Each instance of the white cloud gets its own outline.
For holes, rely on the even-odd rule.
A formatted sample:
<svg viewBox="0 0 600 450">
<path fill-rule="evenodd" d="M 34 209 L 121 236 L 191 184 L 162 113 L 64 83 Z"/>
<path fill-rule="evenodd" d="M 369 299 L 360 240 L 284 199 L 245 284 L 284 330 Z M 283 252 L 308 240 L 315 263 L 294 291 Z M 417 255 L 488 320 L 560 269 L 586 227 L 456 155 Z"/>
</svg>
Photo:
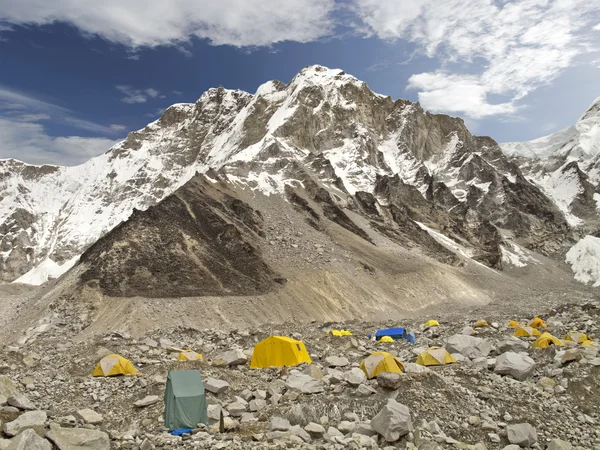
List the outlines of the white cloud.
<svg viewBox="0 0 600 450">
<path fill-rule="evenodd" d="M 213 1 L 179 0 L 170 1 L 160 0 L 55 0 L 20 0 L 3 2 L 0 11 L 0 21 L 7 24 L 40 25 L 60 21 L 72 24 L 83 32 L 134 48 L 147 46 L 174 45 L 189 41 L 193 37 L 208 39 L 213 45 L 262 46 L 284 41 L 307 42 L 329 34 L 333 28 L 333 21 L 330 15 L 335 6 L 335 0 L 227 0 Z"/>
<path fill-rule="evenodd" d="M 362 21 L 359 30 L 386 40 L 406 39 L 416 44 L 426 56 L 441 59 L 441 68 L 434 72 L 414 75 L 410 78 L 408 88 L 419 89 L 419 99 L 427 109 L 465 114 L 473 118 L 514 113 L 519 107 L 517 102 L 539 87 L 550 83 L 568 67 L 572 65 L 577 56 L 595 49 L 594 41 L 590 40 L 588 31 L 600 16 L 600 2 L 583 0 L 506 0 L 499 2 L 492 0 L 413 0 L 407 3 L 394 0 L 353 0 L 353 9 Z M 489 98 L 493 95 L 508 97 L 509 101 L 494 105 Z M 465 62 L 469 73 L 463 74 Z"/>
<path fill-rule="evenodd" d="M 107 126 L 103 125 L 77 117 L 74 112 L 66 108 L 47 102 L 40 100 L 28 95 L 9 89 L 0 86 L 0 117 L 4 116 L 15 117 L 16 113 L 20 115 L 22 121 L 26 120 L 36 122 L 43 120 L 51 120 L 72 126 L 79 129 L 104 135 L 113 135 L 123 130 L 122 125 L 111 125 Z"/>
<path fill-rule="evenodd" d="M 164 98 L 165 96 L 161 95 L 159 91 L 153 88 L 149 88 L 144 90 L 136 89 L 131 86 L 127 85 L 117 85 L 116 89 L 126 95 L 121 101 L 129 104 L 143 103 L 147 102 L 149 98 Z"/>
<path fill-rule="evenodd" d="M 72 165 L 83 163 L 91 157 L 96 156 L 107 151 L 116 141 L 103 138 L 89 138 L 76 136 L 60 137 L 49 136 L 42 125 L 38 123 L 27 122 L 0 116 L 0 154 L 2 158 L 12 158 L 34 164 L 49 164 Z"/>
<path fill-rule="evenodd" d="M 594 31 L 600 31 L 600 23 L 595 26 L 593 28 Z"/>
</svg>

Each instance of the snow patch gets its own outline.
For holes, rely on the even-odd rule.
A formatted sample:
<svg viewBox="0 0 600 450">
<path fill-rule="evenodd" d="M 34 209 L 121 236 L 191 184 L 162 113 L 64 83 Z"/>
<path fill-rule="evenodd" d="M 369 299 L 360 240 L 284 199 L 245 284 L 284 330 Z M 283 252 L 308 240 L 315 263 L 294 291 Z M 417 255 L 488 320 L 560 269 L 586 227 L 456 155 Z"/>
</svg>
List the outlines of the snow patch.
<svg viewBox="0 0 600 450">
<path fill-rule="evenodd" d="M 589 235 L 587 235 L 576 243 L 566 254 L 566 262 L 571 265 L 572 270 L 574 274 L 575 279 L 585 284 L 592 283 L 594 287 L 600 286 L 600 238 Z"/>
<path fill-rule="evenodd" d="M 58 264 L 49 258 L 44 260 L 34 268 L 14 281 L 14 283 L 21 283 L 33 285 L 40 285 L 48 281 L 48 280 L 58 278 L 74 266 L 79 261 L 79 256 L 75 256 L 61 265 Z"/>
</svg>

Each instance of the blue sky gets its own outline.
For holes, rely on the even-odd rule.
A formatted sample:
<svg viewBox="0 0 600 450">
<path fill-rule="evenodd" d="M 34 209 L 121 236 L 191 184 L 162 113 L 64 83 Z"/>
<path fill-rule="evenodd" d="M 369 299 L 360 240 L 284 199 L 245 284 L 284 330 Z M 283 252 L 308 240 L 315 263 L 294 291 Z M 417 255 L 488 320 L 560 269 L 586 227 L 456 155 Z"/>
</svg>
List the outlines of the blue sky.
<svg viewBox="0 0 600 450">
<path fill-rule="evenodd" d="M 220 85 L 252 92 L 270 78 L 288 82 L 304 65 L 318 64 L 342 69 L 367 82 L 375 92 L 421 102 L 426 109 L 463 117 L 474 134 L 490 135 L 500 142 L 532 139 L 569 126 L 600 93 L 600 5 L 586 0 L 327 0 L 222 0 L 218 2 L 193 0 L 83 0 L 0 0 L 0 158 L 12 157 L 33 163 L 77 164 L 103 152 L 130 131 L 144 127 L 172 103 L 195 101 L 206 89 Z"/>
</svg>

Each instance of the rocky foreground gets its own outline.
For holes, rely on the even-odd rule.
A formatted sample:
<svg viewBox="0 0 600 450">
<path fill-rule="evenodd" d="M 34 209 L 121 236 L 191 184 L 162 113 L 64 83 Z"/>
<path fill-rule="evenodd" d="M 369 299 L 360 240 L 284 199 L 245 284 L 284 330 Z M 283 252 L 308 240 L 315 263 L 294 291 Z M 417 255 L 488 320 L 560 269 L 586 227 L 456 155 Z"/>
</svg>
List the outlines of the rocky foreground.
<svg viewBox="0 0 600 450">
<path fill-rule="evenodd" d="M 0 449 L 70 450 L 122 448 L 148 450 L 154 448 L 301 448 L 312 449 L 405 448 L 427 450 L 442 448 L 516 450 L 520 447 L 557 450 L 600 449 L 600 363 L 597 347 L 582 347 L 565 341 L 565 347 L 531 348 L 532 338 L 513 338 L 514 329 L 506 327 L 510 319 L 527 321 L 533 317 L 510 317 L 497 312 L 460 318 L 437 317 L 441 327 L 424 329 L 424 318 L 395 323 L 348 322 L 343 324 L 278 325 L 254 330 L 231 331 L 183 329 L 163 330 L 136 340 L 126 334 L 111 333 L 78 342 L 69 338 L 79 332 L 85 319 L 70 311 L 56 311 L 54 317 L 29 330 L 18 343 L 0 349 Z M 202 426 L 179 438 L 162 429 L 163 397 L 168 370 L 199 368 L 208 393 L 210 427 Z M 247 366 L 255 343 L 270 335 L 287 335 L 304 341 L 314 363 L 286 369 L 252 370 Z M 548 323 L 548 331 L 560 338 L 573 329 L 584 332 L 596 339 L 600 336 L 600 302 L 564 305 L 536 313 Z M 403 375 L 385 374 L 369 381 L 357 365 L 372 352 L 383 350 L 398 356 L 407 370 Z M 90 376 L 99 358 L 114 352 L 132 360 L 142 376 L 132 377 L 94 378 Z M 366 335 L 386 326 L 403 326 L 416 332 L 417 342 L 376 343 L 367 339 Z M 446 346 L 458 363 L 434 368 L 415 364 L 418 353 L 432 345 Z M 175 360 L 180 349 L 191 349 L 203 354 L 203 361 L 184 362 Z M 353 337 L 331 337 L 325 333 L 332 328 L 349 328 Z M 474 322 L 482 318 L 491 326 L 473 329 Z"/>
</svg>

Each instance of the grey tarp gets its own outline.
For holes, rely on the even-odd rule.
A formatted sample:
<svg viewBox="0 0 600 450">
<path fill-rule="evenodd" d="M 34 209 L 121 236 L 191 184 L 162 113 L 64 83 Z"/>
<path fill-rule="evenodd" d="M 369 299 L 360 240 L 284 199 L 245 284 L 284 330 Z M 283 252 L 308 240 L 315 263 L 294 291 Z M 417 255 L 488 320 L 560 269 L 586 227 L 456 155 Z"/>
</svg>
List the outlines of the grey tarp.
<svg viewBox="0 0 600 450">
<path fill-rule="evenodd" d="M 199 423 L 208 424 L 207 405 L 205 392 L 200 372 L 197 370 L 185 370 L 183 371 L 169 371 L 165 393 L 164 402 L 165 407 L 164 416 L 164 420 L 165 426 L 172 430 L 184 428 L 196 428 Z"/>
</svg>

